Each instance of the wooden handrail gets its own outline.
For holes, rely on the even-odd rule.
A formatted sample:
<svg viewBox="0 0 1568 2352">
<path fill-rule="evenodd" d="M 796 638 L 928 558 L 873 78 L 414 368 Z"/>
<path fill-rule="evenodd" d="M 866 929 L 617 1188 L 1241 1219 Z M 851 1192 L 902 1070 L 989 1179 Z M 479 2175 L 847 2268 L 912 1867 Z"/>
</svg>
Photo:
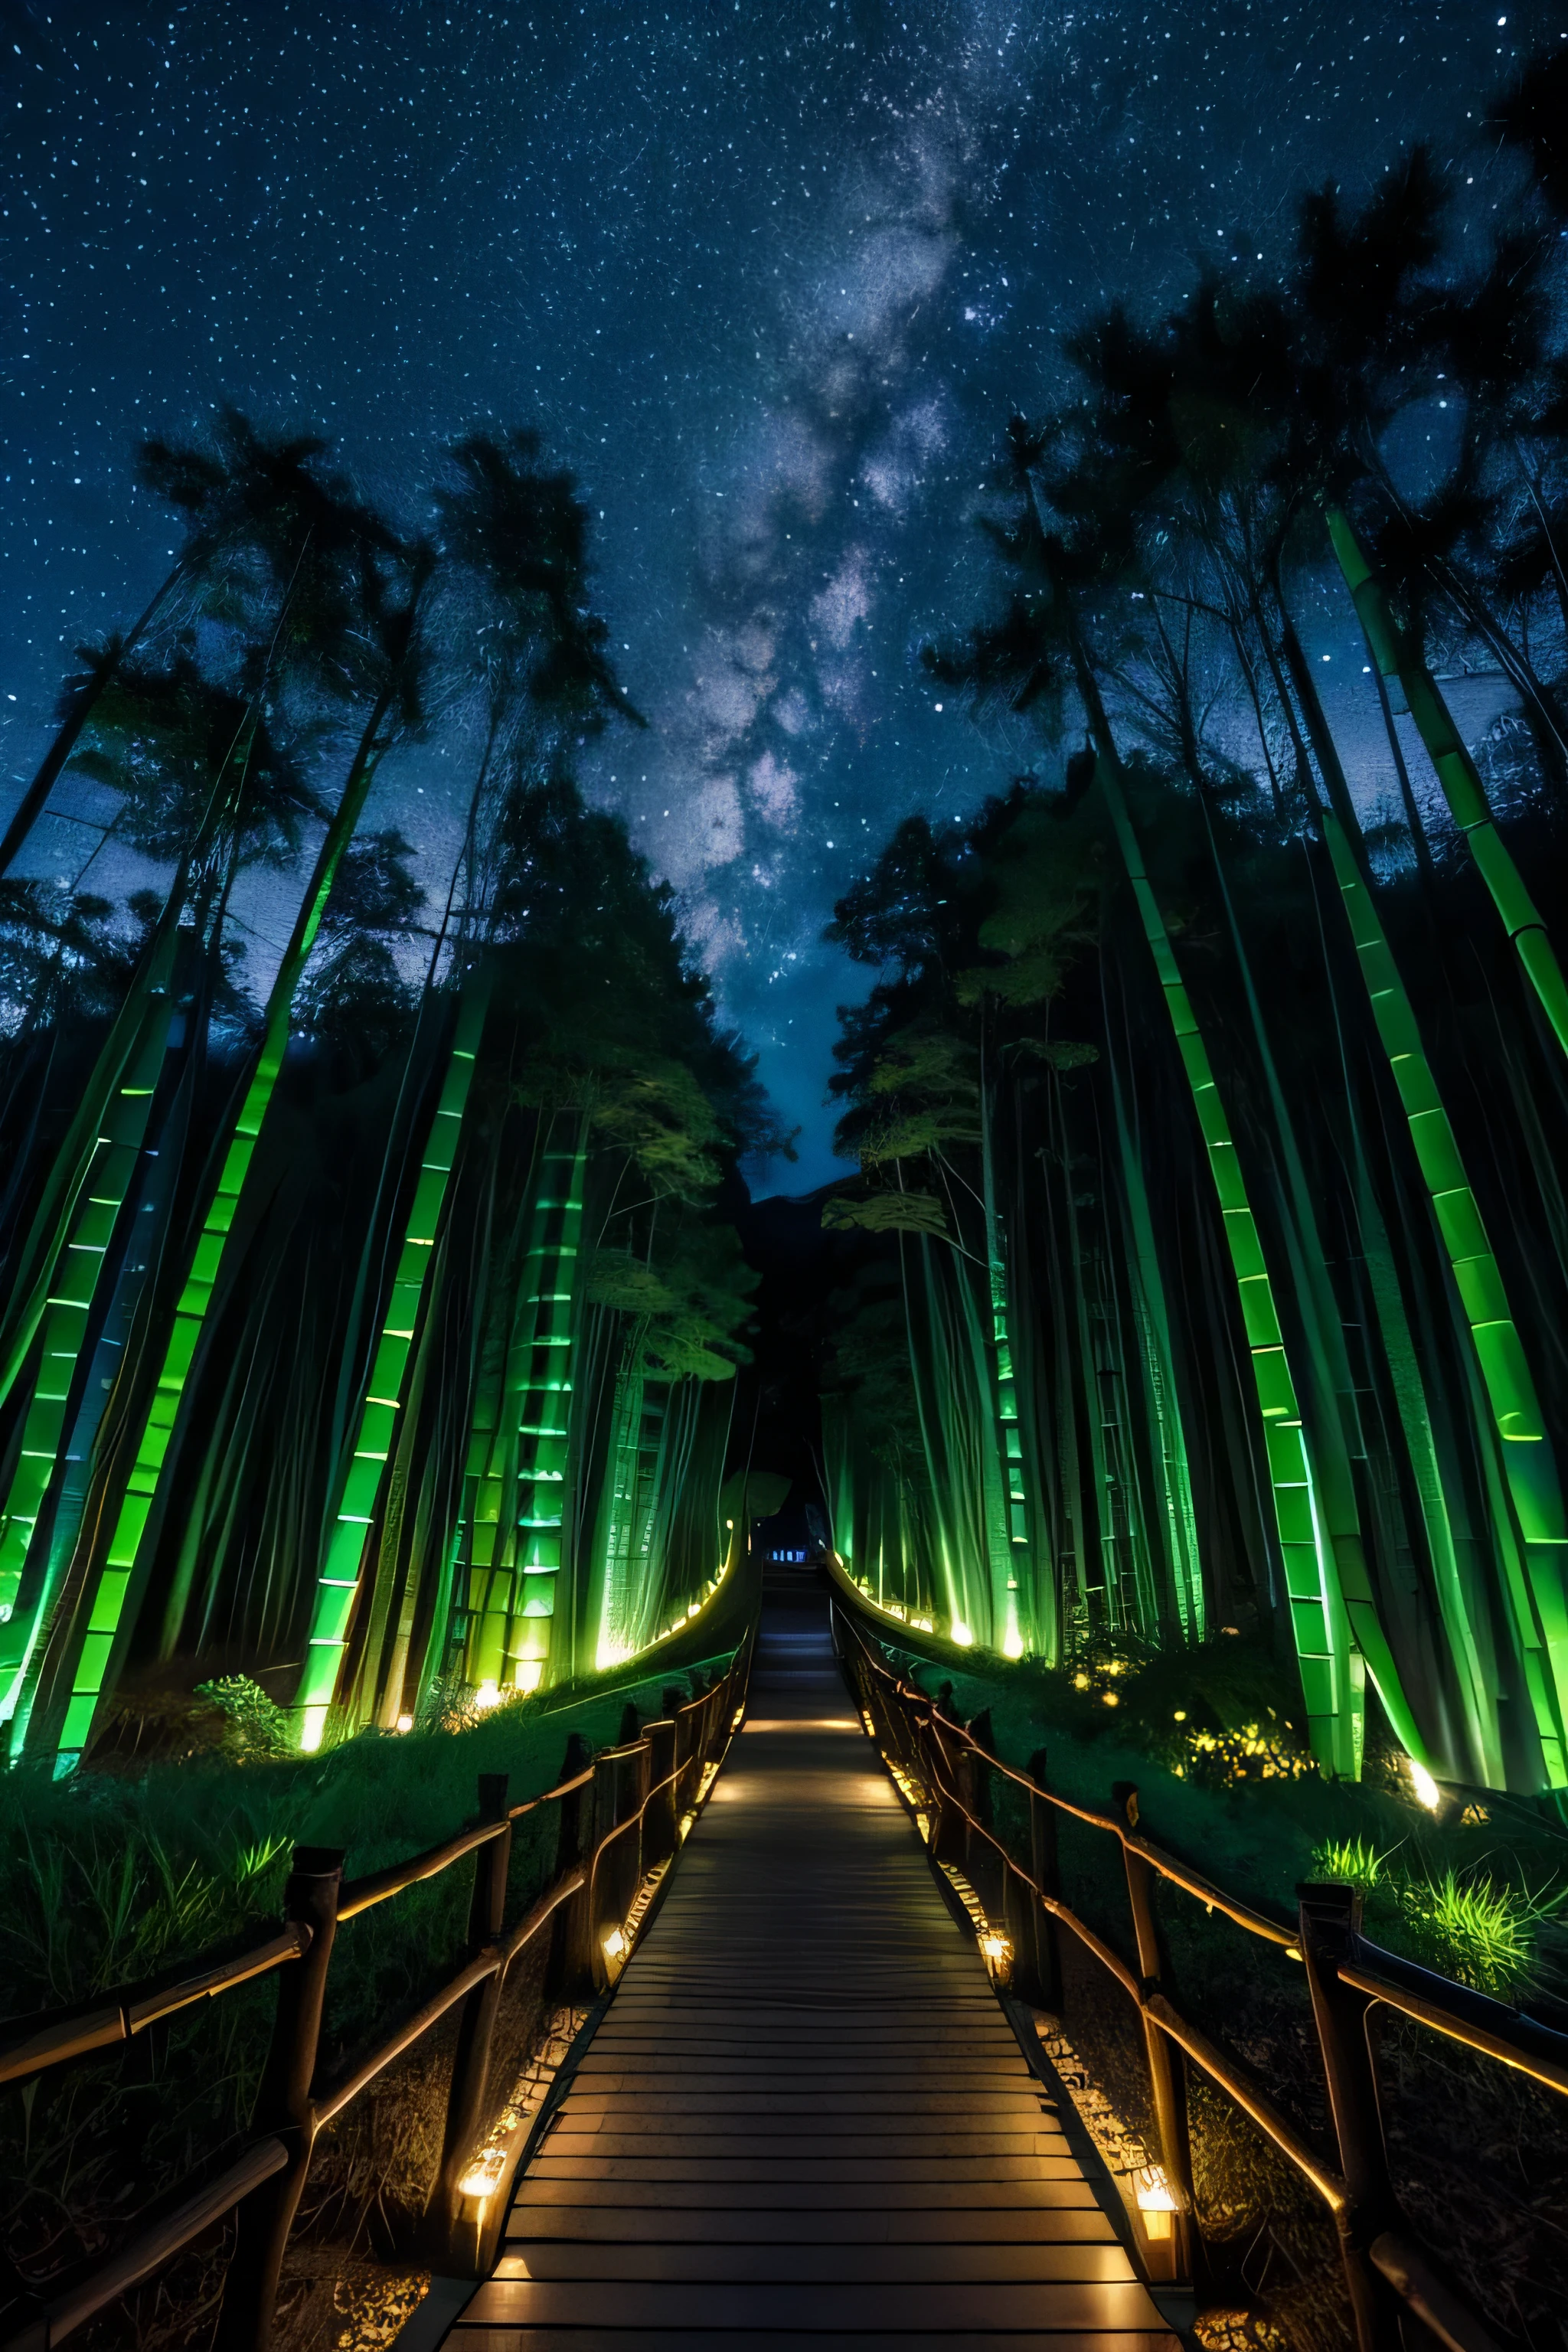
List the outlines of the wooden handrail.
<svg viewBox="0 0 1568 2352">
<path fill-rule="evenodd" d="M 1351 2095 L 1358 2063 L 1370 2085 L 1371 2049 L 1363 2032 L 1347 2045 L 1342 2024 L 1321 1995 L 1325 1979 L 1363 1999 L 1363 2012 L 1380 2001 L 1559 2092 L 1568 2093 L 1568 2038 L 1469 1989 L 1369 1944 L 1359 1934 L 1359 1906 L 1350 1903 L 1342 1928 L 1314 1927 L 1309 1952 L 1309 1922 L 1350 1891 L 1307 1888 L 1295 1935 L 1187 1868 L 1137 1830 L 1137 1791 L 1119 1790 L 1124 1818 L 1075 1803 L 998 1759 L 880 1658 L 835 1592 L 833 1615 L 850 1633 L 867 1680 L 861 1702 L 869 1726 L 873 1689 L 890 1700 L 912 1735 L 936 1818 L 931 1828 L 934 1852 L 942 1817 L 957 1817 L 968 1838 L 978 1836 L 1002 1861 L 1005 1878 L 1020 1880 L 1045 1914 L 1069 1928 L 1138 2007 L 1145 2024 L 1177 2046 L 1263 2130 L 1328 2207 L 1336 2221 L 1361 2352 L 1393 2352 L 1399 2336 L 1392 2310 L 1401 2303 L 1432 2329 L 1449 2352 L 1498 2352 L 1496 2338 L 1404 2227 L 1368 2226 L 1375 2211 L 1402 2221 L 1384 2152 L 1373 2091 L 1358 2103 Z M 1315 2019 L 1344 2168 L 1325 2165 L 1251 2076 L 1181 2013 L 1159 1983 L 1147 1898 L 1138 1893 L 1143 1870 L 1152 1870 L 1255 1936 L 1308 1963 Z M 952 1744 L 1039 1801 L 1117 1837 L 1126 1858 L 1142 1972 L 1130 1967 L 1035 1870 L 1025 1868 L 952 1780 L 943 1743 Z M 1191 2203 L 1184 2170 L 1184 2129 L 1163 2124 L 1161 2154 L 1179 2210 Z M 1152 2100 L 1158 2114 L 1157 2049 L 1149 2052 Z"/>
<path fill-rule="evenodd" d="M 418 2011 L 342 2083 L 315 2104 L 318 2128 L 328 2123 L 475 1986 L 492 1975 L 504 1976 L 512 1959 L 547 1922 L 562 1903 L 584 1888 L 587 1875 L 580 1866 L 557 1880 L 505 1939 L 481 1952 L 425 2002 Z"/>
<path fill-rule="evenodd" d="M 287 2197 L 280 2217 L 250 2229 L 251 2253 L 266 2272 L 256 2312 L 231 2310 L 226 2298 L 219 2344 L 261 2347 L 268 2342 L 279 2267 L 314 2137 L 451 2009 L 491 1979 L 502 1980 L 512 1960 L 567 1902 L 588 1895 L 601 1853 L 631 1827 L 640 1827 L 651 1801 L 727 1750 L 740 1691 L 742 1706 L 752 1648 L 748 1639 L 710 1691 L 675 1712 L 704 1717 L 704 1733 L 675 1772 L 663 1776 L 627 1818 L 595 1834 L 591 1854 L 567 1864 L 510 1930 L 487 1942 L 342 2081 L 317 2100 L 307 2096 L 289 2132 L 265 2131 L 228 2167 L 67 2290 L 55 2296 L 0 2344 L 0 2352 L 47 2352 L 106 2305 L 149 2276 L 216 2222 L 238 2210 L 244 2249 L 247 2217 L 268 2198 Z M 515 1821 L 544 1805 L 575 1797 L 595 1779 L 593 1765 L 517 1806 L 506 1807 L 403 1863 L 342 1885 L 335 1876 L 342 1857 L 296 1848 L 295 1872 L 315 1894 L 317 1926 L 291 1916 L 279 1931 L 229 1960 L 169 1984 L 129 1987 L 86 2010 L 22 2020 L 32 2031 L 0 2054 L 0 2084 L 23 2079 L 113 2047 L 156 2021 L 316 1951 L 310 1976 L 323 1978 L 335 1926 L 510 1836 Z M 316 2063 L 321 1984 L 306 2002 L 308 2044 L 280 2052 L 277 2028 L 268 2065 L 309 2084 Z M 600 1752 L 599 1763 L 650 1753 L 650 1733 L 672 1728 L 668 1717 L 647 1727 L 637 1740 Z M 489 2039 L 468 2057 L 470 2101 L 476 2071 L 482 2089 Z M 710 1721 L 716 1698 L 730 1700 L 728 1715 Z M 481 1777 L 481 1805 L 489 1786 Z"/>
<path fill-rule="evenodd" d="M 289 2152 L 282 2139 L 271 2136 L 253 2144 L 237 2160 L 81 2282 L 48 2301 L 22 2329 L 6 2339 L 5 2352 L 47 2352 L 116 2298 L 140 2284 L 229 2212 L 243 2199 L 285 2168 Z"/>
<path fill-rule="evenodd" d="M 1299 1937 L 1290 1930 L 1219 1888 L 1145 1838 L 1117 1814 L 1080 1804 L 1042 1786 L 985 1750 L 966 1726 L 949 1718 L 930 1696 L 907 1682 L 867 1648 L 865 1636 L 847 1615 L 845 1621 L 861 1645 L 872 1671 L 892 1685 L 899 1696 L 921 1706 L 951 1736 L 984 1761 L 991 1770 L 1026 1792 L 1043 1799 L 1057 1810 L 1116 1837 L 1124 1848 L 1141 1854 L 1158 1873 L 1252 1934 L 1299 1956 Z"/>
<path fill-rule="evenodd" d="M 196 2002 L 216 1996 L 301 1957 L 309 1943 L 309 1932 L 293 1923 L 230 1959 L 162 1987 L 142 1985 L 111 1993 L 87 2011 L 68 2011 L 0 2052 L 0 2086 L 35 2076 L 55 2066 L 79 2060 L 132 2039 L 136 2033 Z"/>
<path fill-rule="evenodd" d="M 1568 2038 L 1487 1996 L 1473 1992 L 1458 2015 L 1453 1997 L 1471 1990 L 1357 1937 L 1356 1958 L 1338 1966 L 1340 1979 L 1380 2002 L 1529 2076 L 1544 2086 L 1568 2095 Z M 1428 1991 L 1426 1987 L 1441 1988 L 1440 1996 Z"/>
</svg>

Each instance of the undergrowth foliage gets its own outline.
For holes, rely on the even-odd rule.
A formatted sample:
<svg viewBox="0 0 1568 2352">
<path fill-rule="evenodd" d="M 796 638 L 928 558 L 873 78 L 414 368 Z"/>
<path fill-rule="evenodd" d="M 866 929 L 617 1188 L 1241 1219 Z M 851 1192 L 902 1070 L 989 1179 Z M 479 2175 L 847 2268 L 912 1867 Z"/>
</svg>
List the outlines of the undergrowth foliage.
<svg viewBox="0 0 1568 2352">
<path fill-rule="evenodd" d="M 83 1773 L 63 1782 L 25 1767 L 0 1782 L 0 1970 L 16 2031 L 37 2011 L 90 2003 L 108 1990 L 190 1969 L 275 1928 L 291 1849 L 301 1843 L 342 1848 L 349 1877 L 390 1864 L 448 1836 L 472 1816 L 479 1774 L 506 1771 L 513 1802 L 553 1784 L 574 1733 L 600 1747 L 620 1739 L 629 1708 L 649 1719 L 687 1696 L 681 1686 L 627 1681 L 623 1670 L 551 1704 L 532 1697 L 404 1736 L 363 1735 L 313 1760 L 267 1752 L 276 1710 L 243 1677 L 220 1680 L 215 1703 L 237 1744 L 141 1769 Z M 112 2251 L 153 2201 L 179 2180 L 235 2153 L 247 2127 L 270 2035 L 277 1977 L 195 2004 L 111 2056 L 39 2077 L 0 2100 L 0 2275 L 37 2293 Z M 438 2157 L 454 2019 L 324 2140 L 302 2228 L 332 2242 L 331 2260 L 300 2256 L 330 2301 L 331 2277 L 347 2248 L 406 2254 Z M 342 1924 L 335 1941 L 321 2049 L 328 2075 L 350 2065 L 458 1964 L 466 1937 L 472 1869 L 460 1864 Z M 222 2248 L 180 2265 L 123 2314 L 97 2323 L 93 2343 L 177 2351 L 204 2340 L 221 2284 Z M 552 1807 L 526 1815 L 514 1832 L 506 1901 L 507 1924 L 521 1916 L 555 1869 L 557 1822 Z M 516 1972 L 498 2046 L 497 2080 L 520 2063 L 537 2021 L 542 1952 Z M 701 1688 L 725 1659 L 688 1669 L 690 1685 Z"/>
</svg>

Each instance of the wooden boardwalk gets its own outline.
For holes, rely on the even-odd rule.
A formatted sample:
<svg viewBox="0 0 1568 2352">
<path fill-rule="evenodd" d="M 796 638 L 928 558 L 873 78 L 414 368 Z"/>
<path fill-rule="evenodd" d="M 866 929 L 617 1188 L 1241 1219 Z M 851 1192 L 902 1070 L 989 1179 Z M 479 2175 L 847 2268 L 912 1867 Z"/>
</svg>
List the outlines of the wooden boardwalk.
<svg viewBox="0 0 1568 2352">
<path fill-rule="evenodd" d="M 681 1860 L 668 1896 L 636 1952 L 542 2148 L 519 2185 L 500 2259 L 446 2339 L 451 2352 L 642 2352 L 794 2347 L 1052 2347 L 1052 2352 L 1177 2352 L 1171 2336 L 1070 2154 L 1047 2096 L 1025 2063 L 972 1943 L 945 1909 L 915 1833 L 852 1711 L 830 1654 L 825 1604 L 817 1593 L 768 1601 L 748 1720 Z"/>
</svg>

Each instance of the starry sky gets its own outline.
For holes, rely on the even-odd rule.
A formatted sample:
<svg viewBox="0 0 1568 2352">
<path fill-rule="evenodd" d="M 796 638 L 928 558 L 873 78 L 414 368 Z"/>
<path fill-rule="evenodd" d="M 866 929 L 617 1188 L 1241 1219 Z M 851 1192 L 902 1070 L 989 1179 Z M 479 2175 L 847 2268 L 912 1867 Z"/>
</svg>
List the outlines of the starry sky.
<svg viewBox="0 0 1568 2352">
<path fill-rule="evenodd" d="M 1148 308 L 1177 299 L 1204 257 L 1276 269 L 1300 191 L 1332 176 L 1356 190 L 1402 142 L 1426 135 L 1479 226 L 1493 167 L 1473 128 L 1483 93 L 1561 26 L 1553 10 L 1454 0 L 1161 0 L 1067 5 L 1060 0 L 561 0 L 532 7 L 452 0 L 0 1 L 0 792 L 29 773 L 71 646 L 132 615 L 167 566 L 169 521 L 132 480 L 137 437 L 197 432 L 220 403 L 331 435 L 368 491 L 413 526 L 441 443 L 477 425 L 534 424 L 583 483 L 596 529 L 597 588 L 624 683 L 651 728 L 606 735 L 582 773 L 679 893 L 685 927 L 802 1147 L 799 1166 L 758 1173 L 794 1191 L 833 1175 L 824 1091 L 837 1003 L 868 982 L 819 939 L 834 898 L 909 810 L 958 814 L 1005 779 L 1006 760 L 933 691 L 917 661 L 921 640 L 973 615 L 985 591 L 973 520 L 995 436 L 1011 408 L 1043 409 L 1060 388 L 1059 332 L 1109 298 Z M 400 823 L 443 896 L 473 766 L 473 742 L 450 727 L 384 767 L 368 822 Z M 90 788 L 68 785 L 30 852 L 29 870 L 74 876 L 97 841 Z M 1359 670 L 1345 616 L 1324 593 L 1307 623 L 1314 645 Z M 262 898 L 250 909 L 256 976 L 289 916 Z M 92 869 L 97 887 L 135 881 L 111 848 Z"/>
</svg>

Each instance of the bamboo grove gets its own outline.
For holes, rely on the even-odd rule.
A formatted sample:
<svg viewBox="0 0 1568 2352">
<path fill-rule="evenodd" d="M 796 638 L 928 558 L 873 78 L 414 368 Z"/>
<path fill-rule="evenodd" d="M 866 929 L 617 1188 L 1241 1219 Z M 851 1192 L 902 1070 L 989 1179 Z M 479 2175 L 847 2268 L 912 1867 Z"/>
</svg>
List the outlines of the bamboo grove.
<svg viewBox="0 0 1568 2352">
<path fill-rule="evenodd" d="M 1448 187 L 1419 149 L 1385 172 L 1359 207 L 1327 190 L 1301 206 L 1293 263 L 1276 283 L 1206 275 L 1172 314 L 1146 324 L 1113 310 L 1068 339 L 1070 396 L 1037 424 L 1014 418 L 984 517 L 997 585 L 988 615 L 924 651 L 934 688 L 965 703 L 1016 778 L 973 822 L 943 832 L 912 818 L 839 906 L 831 935 L 881 974 L 865 1008 L 845 1014 L 837 1087 L 864 1181 L 827 1219 L 872 1233 L 828 1365 L 826 1441 L 837 1546 L 861 1585 L 899 1615 L 1001 1653 L 1066 1664 L 1097 1643 L 1179 1644 L 1249 1628 L 1296 1662 L 1302 1740 L 1326 1773 L 1359 1777 L 1369 1727 L 1437 1780 L 1536 1792 L 1568 1789 L 1568 994 L 1563 972 L 1568 712 L 1568 348 L 1563 341 L 1568 60 L 1549 56 L 1490 116 L 1518 178 L 1489 231 L 1449 218 Z M 1487 673 L 1504 714 L 1468 749 L 1444 680 Z M 1351 695 L 1304 642 L 1310 613 L 1357 648 Z M 1388 779 L 1388 805 L 1352 783 L 1376 764 Z"/>
<path fill-rule="evenodd" d="M 615 681 L 588 592 L 587 511 L 529 433 L 473 436 L 447 453 L 431 498 L 429 536 L 412 540 L 365 504 L 317 441 L 270 436 L 230 414 L 205 447 L 144 446 L 142 482 L 172 507 L 184 536 L 172 572 L 132 630 L 89 650 L 63 698 L 58 733 L 5 836 L 0 917 L 5 1163 L 0 1181 L 0 1712 L 8 1755 L 68 1769 L 94 1746 L 112 1748 L 127 1696 L 227 1671 L 259 1680 L 309 1750 L 348 1732 L 600 1671 L 687 1621 L 722 1572 L 734 1540 L 720 1512 L 733 1383 L 754 1282 L 716 1204 L 739 1151 L 764 1135 L 761 1094 L 685 955 L 668 894 L 572 781 L 574 751 L 602 728 L 643 723 Z M 435 740 L 466 769 L 462 845 L 439 903 L 427 905 L 401 833 L 364 817 L 383 764 Z M 89 887 L 101 842 L 68 885 L 12 874 L 55 783 L 75 773 L 99 788 L 106 837 L 162 877 L 118 908 Z M 258 1008 L 242 983 L 259 933 L 279 955 Z"/>
</svg>

